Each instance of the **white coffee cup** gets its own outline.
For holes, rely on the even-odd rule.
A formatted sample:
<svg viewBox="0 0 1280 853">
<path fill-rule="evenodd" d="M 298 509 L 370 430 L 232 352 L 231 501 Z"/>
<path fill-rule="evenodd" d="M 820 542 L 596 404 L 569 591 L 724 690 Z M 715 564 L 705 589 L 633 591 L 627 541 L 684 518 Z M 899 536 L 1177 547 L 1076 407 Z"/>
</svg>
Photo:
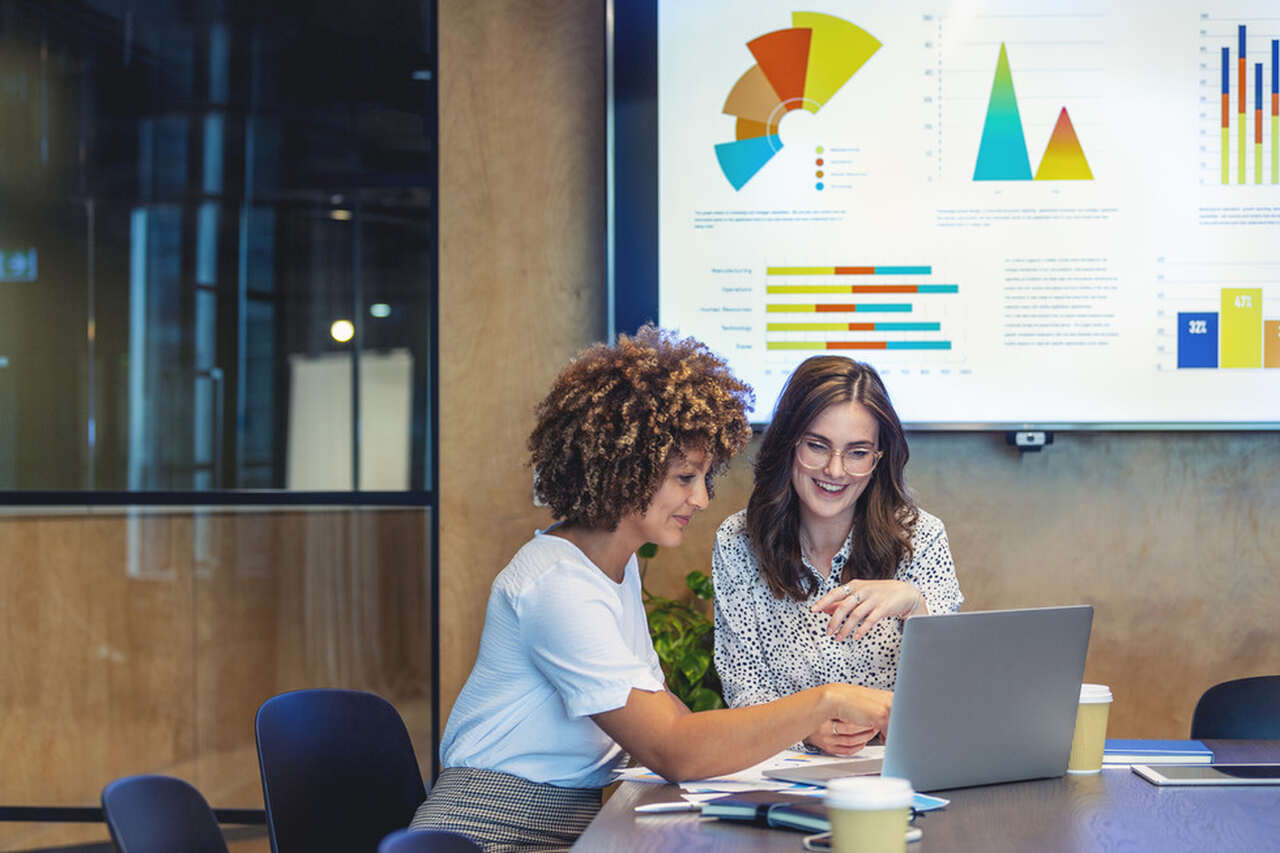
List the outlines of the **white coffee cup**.
<svg viewBox="0 0 1280 853">
<path fill-rule="evenodd" d="M 1091 774 L 1101 772 L 1109 710 L 1113 698 L 1110 689 L 1105 685 L 1084 683 L 1081 687 L 1080 697 L 1069 759 L 1067 772 L 1074 774 Z"/>
<path fill-rule="evenodd" d="M 825 801 L 831 826 L 831 846 L 834 853 L 902 853 L 907 845 L 905 840 L 914 793 L 909 780 L 895 777 L 859 776 L 833 779 L 827 783 Z"/>
</svg>

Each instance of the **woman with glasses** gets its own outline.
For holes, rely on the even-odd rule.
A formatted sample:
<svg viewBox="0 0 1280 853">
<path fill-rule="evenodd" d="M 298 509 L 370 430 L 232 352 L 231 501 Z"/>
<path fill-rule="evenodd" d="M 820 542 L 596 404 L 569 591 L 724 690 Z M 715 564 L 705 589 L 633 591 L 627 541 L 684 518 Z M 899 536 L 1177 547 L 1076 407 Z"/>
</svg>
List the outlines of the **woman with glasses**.
<svg viewBox="0 0 1280 853">
<path fill-rule="evenodd" d="M 955 612 L 963 602 L 942 521 L 917 507 L 907 492 L 903 472 L 909 456 L 905 435 L 881 379 L 871 366 L 838 356 L 815 356 L 804 361 L 788 379 L 755 459 L 753 490 L 747 508 L 727 518 L 717 531 L 713 554 L 715 597 L 715 663 L 730 707 L 753 706 L 826 682 L 843 682 L 892 690 L 904 620 L 917 615 Z M 829 720 L 812 729 L 803 744 L 831 754 L 851 755 L 875 735 L 877 729 Z"/>
<path fill-rule="evenodd" d="M 755 707 L 693 713 L 668 689 L 648 631 L 635 552 L 645 541 L 674 548 L 695 515 L 708 504 L 712 480 L 751 437 L 745 413 L 752 394 L 704 345 L 648 328 L 611 346 L 593 346 L 565 367 L 539 407 L 530 441 L 535 493 L 560 521 L 523 545 L 492 584 L 476 663 L 450 713 L 441 744 L 443 771 L 411 825 L 457 831 L 482 844 L 486 850 L 563 849 L 574 841 L 601 806 L 601 791 L 627 754 L 670 780 L 702 778 L 742 770 L 793 744 L 820 723 L 834 718 L 850 729 L 886 724 L 891 693 L 844 684 L 818 685 Z"/>
</svg>

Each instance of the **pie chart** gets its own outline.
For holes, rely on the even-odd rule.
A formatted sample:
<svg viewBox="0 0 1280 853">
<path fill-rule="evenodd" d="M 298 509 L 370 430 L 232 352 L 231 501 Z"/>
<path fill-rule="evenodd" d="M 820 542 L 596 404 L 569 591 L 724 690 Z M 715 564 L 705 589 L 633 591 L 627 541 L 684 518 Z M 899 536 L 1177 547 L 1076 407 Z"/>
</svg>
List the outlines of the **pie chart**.
<svg viewBox="0 0 1280 853">
<path fill-rule="evenodd" d="M 746 185 L 783 146 L 777 127 L 791 110 L 802 108 L 815 113 L 878 51 L 882 44 L 859 26 L 838 17 L 814 12 L 793 12 L 792 27 L 769 32 L 746 43 L 756 62 L 740 77 L 727 96 L 722 112 L 737 118 L 734 141 L 716 144 L 715 150 L 721 171 L 736 191 Z"/>
</svg>

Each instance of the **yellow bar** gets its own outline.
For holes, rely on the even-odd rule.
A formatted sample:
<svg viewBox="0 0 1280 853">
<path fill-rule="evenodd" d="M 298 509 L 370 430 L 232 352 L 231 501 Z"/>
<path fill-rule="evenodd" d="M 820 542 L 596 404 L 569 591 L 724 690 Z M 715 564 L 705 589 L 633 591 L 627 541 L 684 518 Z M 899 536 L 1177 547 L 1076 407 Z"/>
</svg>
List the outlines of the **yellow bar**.
<svg viewBox="0 0 1280 853">
<path fill-rule="evenodd" d="M 815 293 L 838 293 L 849 294 L 851 290 L 850 285 L 766 285 L 767 293 L 786 294 Z"/>
<path fill-rule="evenodd" d="M 1246 113 L 1238 113 L 1238 184 L 1243 184 L 1247 183 L 1246 169 L 1247 129 L 1247 124 Z"/>
<path fill-rule="evenodd" d="M 1255 142 L 1255 184 L 1259 184 L 1263 183 L 1263 158 L 1262 145 Z"/>
<path fill-rule="evenodd" d="M 767 267 L 766 272 L 767 275 L 835 275 L 835 267 L 798 266 L 794 267 Z"/>
<path fill-rule="evenodd" d="M 799 342 L 778 341 L 774 342 L 767 342 L 766 346 L 767 350 L 826 350 L 826 345 L 822 342 Z"/>
<path fill-rule="evenodd" d="M 1262 366 L 1262 288 L 1222 288 L 1220 308 L 1220 368 L 1258 368 Z"/>
<path fill-rule="evenodd" d="M 849 331 L 849 323 L 820 323 L 775 322 L 766 324 L 766 331 Z"/>
<path fill-rule="evenodd" d="M 1280 184 L 1280 116 L 1273 116 L 1271 118 L 1271 184 Z"/>
<path fill-rule="evenodd" d="M 799 304 L 767 304 L 766 308 L 766 312 L 771 313 L 816 313 L 816 305 L 810 304 L 805 305 Z"/>
<path fill-rule="evenodd" d="M 1229 165 L 1229 128 L 1223 127 L 1221 132 L 1222 138 L 1222 184 L 1229 184 L 1229 176 L 1230 172 Z"/>
</svg>

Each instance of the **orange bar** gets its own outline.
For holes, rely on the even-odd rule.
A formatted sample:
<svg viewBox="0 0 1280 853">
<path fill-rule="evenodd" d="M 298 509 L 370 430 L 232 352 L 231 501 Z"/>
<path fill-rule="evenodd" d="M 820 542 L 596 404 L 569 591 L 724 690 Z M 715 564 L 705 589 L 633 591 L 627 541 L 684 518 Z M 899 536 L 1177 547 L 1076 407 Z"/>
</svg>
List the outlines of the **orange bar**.
<svg viewBox="0 0 1280 853">
<path fill-rule="evenodd" d="M 834 350 L 845 349 L 852 350 L 875 349 L 887 349 L 887 343 L 882 341 L 878 342 L 827 342 L 826 347 Z"/>
<path fill-rule="evenodd" d="M 815 312 L 853 312 L 857 310 L 857 306 L 853 304 L 816 304 L 814 307 Z"/>
<path fill-rule="evenodd" d="M 1229 128 L 1229 102 L 1230 98 L 1228 93 L 1222 93 L 1222 128 Z"/>
<path fill-rule="evenodd" d="M 835 269 L 835 274 L 840 275 L 862 274 L 869 275 L 875 274 L 875 267 L 868 267 L 838 266 Z"/>
<path fill-rule="evenodd" d="M 848 324 L 848 331 L 874 331 L 875 327 L 875 323 L 856 323 L 852 322 Z"/>
<path fill-rule="evenodd" d="M 918 285 L 852 285 L 849 290 L 853 293 L 914 293 L 918 292 Z"/>
<path fill-rule="evenodd" d="M 1280 320 L 1269 320 L 1264 322 L 1264 361 L 1263 366 L 1267 368 L 1280 368 Z"/>
<path fill-rule="evenodd" d="M 1280 115 L 1280 93 L 1273 92 L 1271 96 L 1271 115 L 1275 116 Z"/>
<path fill-rule="evenodd" d="M 1263 140 L 1262 123 L 1263 110 L 1255 110 L 1255 143 L 1261 145 Z"/>
<path fill-rule="evenodd" d="M 1238 61 L 1238 108 L 1237 112 L 1242 114 L 1246 112 L 1246 82 L 1247 78 L 1246 65 L 1246 59 L 1242 56 Z"/>
</svg>

